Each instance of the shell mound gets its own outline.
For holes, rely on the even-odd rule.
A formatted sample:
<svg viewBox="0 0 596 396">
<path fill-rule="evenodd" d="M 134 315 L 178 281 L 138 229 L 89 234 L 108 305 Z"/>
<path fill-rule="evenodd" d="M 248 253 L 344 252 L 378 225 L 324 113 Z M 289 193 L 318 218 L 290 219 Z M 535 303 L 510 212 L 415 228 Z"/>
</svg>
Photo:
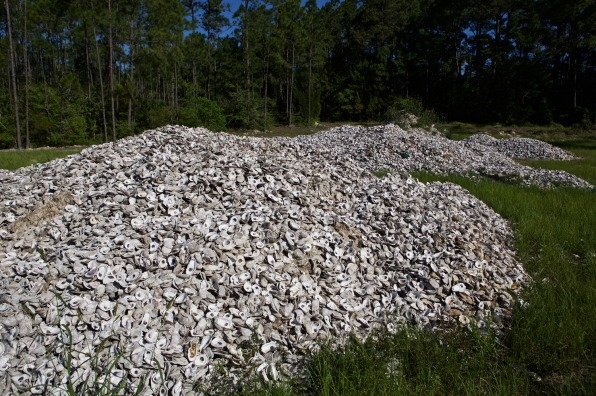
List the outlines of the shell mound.
<svg viewBox="0 0 596 396">
<path fill-rule="evenodd" d="M 488 147 L 510 158 L 517 159 L 533 159 L 556 160 L 576 160 L 580 158 L 567 151 L 539 140 L 528 138 L 517 138 L 497 139 L 484 134 L 477 134 L 463 140 L 466 143 L 477 143 Z"/>
<path fill-rule="evenodd" d="M 508 156 L 486 145 L 494 139 L 488 136 L 461 142 L 453 141 L 441 136 L 435 136 L 420 130 L 405 131 L 396 125 L 389 125 L 366 127 L 354 126 L 342 126 L 312 135 L 296 138 L 302 143 L 315 152 L 334 157 L 341 156 L 351 158 L 370 171 L 385 169 L 408 173 L 414 171 L 425 171 L 442 174 L 475 174 L 515 180 L 527 185 L 536 185 L 541 187 L 566 186 L 589 188 L 593 187 L 590 183 L 567 172 L 539 169 L 519 164 L 509 157 L 511 150 L 507 150 Z"/>
<path fill-rule="evenodd" d="M 479 134 L 475 134 L 463 140 L 463 142 L 470 143 L 482 144 L 483 145 L 490 146 L 496 142 L 498 141 L 498 139 L 489 135 L 480 133 Z"/>
<path fill-rule="evenodd" d="M 301 356 L 327 338 L 340 339 L 351 331 L 364 338 L 374 327 L 392 329 L 404 322 L 438 329 L 458 324 L 481 326 L 488 315 L 495 318 L 494 327 L 509 316 L 516 293 L 529 279 L 507 245 L 512 233 L 505 220 L 459 186 L 439 183 L 423 184 L 407 176 L 391 175 L 379 180 L 350 158 L 319 155 L 302 139 L 258 139 L 211 133 L 206 130 L 169 126 L 111 144 L 92 147 L 70 157 L 0 175 L 3 212 L 0 218 L 0 392 L 38 393 L 46 389 L 64 391 L 69 378 L 75 388 L 101 381 L 131 394 L 147 379 L 143 394 L 191 394 L 198 381 L 205 385 L 222 364 L 230 378 L 238 378 L 249 369 L 274 379 L 294 372 Z"/>
</svg>

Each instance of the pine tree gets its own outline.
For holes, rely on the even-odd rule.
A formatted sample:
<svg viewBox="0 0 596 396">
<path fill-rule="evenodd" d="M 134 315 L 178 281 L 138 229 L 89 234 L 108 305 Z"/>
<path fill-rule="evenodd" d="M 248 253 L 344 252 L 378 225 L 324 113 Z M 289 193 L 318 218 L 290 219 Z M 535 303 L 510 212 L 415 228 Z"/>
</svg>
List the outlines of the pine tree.
<svg viewBox="0 0 596 396">
<path fill-rule="evenodd" d="M 210 86 L 217 79 L 212 76 L 216 71 L 215 66 L 216 62 L 212 57 L 217 45 L 218 38 L 223 28 L 227 26 L 229 22 L 223 13 L 227 9 L 222 0 L 204 0 L 199 3 L 199 8 L 202 12 L 200 20 L 200 25 L 206 31 L 207 45 L 207 59 L 208 71 L 206 92 L 209 99 L 216 94 L 212 90 L 216 92 L 216 90 Z"/>
<path fill-rule="evenodd" d="M 18 90 L 16 81 L 16 75 L 15 56 L 12 33 L 12 27 L 9 3 L 8 0 L 5 0 L 5 7 L 7 22 L 7 33 L 9 45 L 10 77 L 11 75 L 11 85 L 13 97 L 13 107 L 15 120 L 16 136 L 16 143 L 17 149 L 21 150 L 22 148 L 20 124 L 19 119 L 20 117 L 18 103 Z"/>
</svg>

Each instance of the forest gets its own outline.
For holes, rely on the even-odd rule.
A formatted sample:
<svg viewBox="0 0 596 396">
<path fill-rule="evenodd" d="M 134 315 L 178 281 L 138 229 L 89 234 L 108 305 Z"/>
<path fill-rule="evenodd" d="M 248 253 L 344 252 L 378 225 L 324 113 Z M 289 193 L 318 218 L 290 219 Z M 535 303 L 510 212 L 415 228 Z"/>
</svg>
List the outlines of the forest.
<svg viewBox="0 0 596 396">
<path fill-rule="evenodd" d="M 310 125 L 320 121 L 389 121 L 396 112 L 413 106 L 430 110 L 444 121 L 515 124 L 562 124 L 588 129 L 596 125 L 596 3 L 592 0 L 328 0 L 240 0 L 233 8 L 223 0 L 4 0 L 0 20 L 0 149 L 75 145 L 110 141 L 165 124 L 204 126 L 213 130 L 265 130 L 274 125 Z"/>
</svg>

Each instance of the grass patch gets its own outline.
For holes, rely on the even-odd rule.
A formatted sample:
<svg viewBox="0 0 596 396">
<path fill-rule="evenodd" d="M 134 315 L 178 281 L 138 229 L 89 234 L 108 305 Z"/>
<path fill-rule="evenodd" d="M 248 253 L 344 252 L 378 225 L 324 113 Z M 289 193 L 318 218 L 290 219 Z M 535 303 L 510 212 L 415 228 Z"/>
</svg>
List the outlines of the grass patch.
<svg viewBox="0 0 596 396">
<path fill-rule="evenodd" d="M 54 159 L 65 157 L 69 155 L 79 153 L 84 147 L 79 147 L 77 148 L 50 148 L 26 150 L 6 150 L 0 151 L 0 169 L 12 170 L 31 165 L 48 162 Z"/>
<path fill-rule="evenodd" d="M 516 371 L 515 367 L 502 361 L 491 337 L 483 337 L 476 333 L 472 334 L 447 336 L 442 339 L 426 331 L 404 329 L 393 335 L 382 335 L 363 342 L 353 339 L 338 352 L 327 346 L 308 363 L 310 386 L 306 393 L 325 395 L 401 395 L 418 394 L 422 395 L 443 394 L 509 394 L 516 389 L 527 389 L 528 385 L 523 373 Z M 460 347 L 466 345 L 465 349 Z"/>
<path fill-rule="evenodd" d="M 378 178 L 381 179 L 388 175 L 391 172 L 387 170 L 379 170 L 381 171 L 376 171 L 372 173 Z"/>
<path fill-rule="evenodd" d="M 574 151 L 579 151 L 578 155 L 584 154 L 589 156 L 594 155 L 594 150 L 596 150 L 596 135 L 589 138 L 577 138 L 560 140 L 552 140 L 548 142 L 559 147 L 566 150 Z"/>
<path fill-rule="evenodd" d="M 445 134 L 445 136 L 449 139 L 458 141 L 466 138 L 479 132 L 480 127 L 472 124 L 457 122 L 451 122 L 453 123 L 443 124 L 438 128 Z"/>
<path fill-rule="evenodd" d="M 404 327 L 395 334 L 382 333 L 376 334 L 363 341 L 352 337 L 343 348 L 335 349 L 327 344 L 319 352 L 306 359 L 304 379 L 283 384 L 270 384 L 257 379 L 248 382 L 238 394 L 247 395 L 330 395 L 344 396 L 375 395 L 499 395 L 526 394 L 531 390 L 532 375 L 504 355 L 494 335 L 482 335 L 478 332 L 469 331 L 439 336 L 428 331 Z"/>
</svg>

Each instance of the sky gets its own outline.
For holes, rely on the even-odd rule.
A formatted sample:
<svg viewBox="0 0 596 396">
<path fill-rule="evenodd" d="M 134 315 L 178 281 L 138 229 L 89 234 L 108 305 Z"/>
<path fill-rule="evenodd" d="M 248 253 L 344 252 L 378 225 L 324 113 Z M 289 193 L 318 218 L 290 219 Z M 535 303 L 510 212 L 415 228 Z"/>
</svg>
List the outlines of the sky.
<svg viewBox="0 0 596 396">
<path fill-rule="evenodd" d="M 228 3 L 230 11 L 225 13 L 224 14 L 231 22 L 234 14 L 238 9 L 243 0 L 224 0 L 224 3 Z M 232 33 L 234 27 L 229 27 L 222 32 L 222 35 L 225 36 Z M 328 0 L 317 0 L 318 7 L 320 7 L 328 2 Z M 302 0 L 303 5 L 307 1 Z"/>
<path fill-rule="evenodd" d="M 242 1 L 243 0 L 228 0 L 224 2 L 226 2 L 230 5 L 231 13 L 230 17 L 237 9 Z M 317 5 L 318 3 L 319 7 L 327 3 L 329 1 L 327 0 L 317 0 Z M 305 3 L 305 1 L 303 0 L 302 3 Z"/>
</svg>

